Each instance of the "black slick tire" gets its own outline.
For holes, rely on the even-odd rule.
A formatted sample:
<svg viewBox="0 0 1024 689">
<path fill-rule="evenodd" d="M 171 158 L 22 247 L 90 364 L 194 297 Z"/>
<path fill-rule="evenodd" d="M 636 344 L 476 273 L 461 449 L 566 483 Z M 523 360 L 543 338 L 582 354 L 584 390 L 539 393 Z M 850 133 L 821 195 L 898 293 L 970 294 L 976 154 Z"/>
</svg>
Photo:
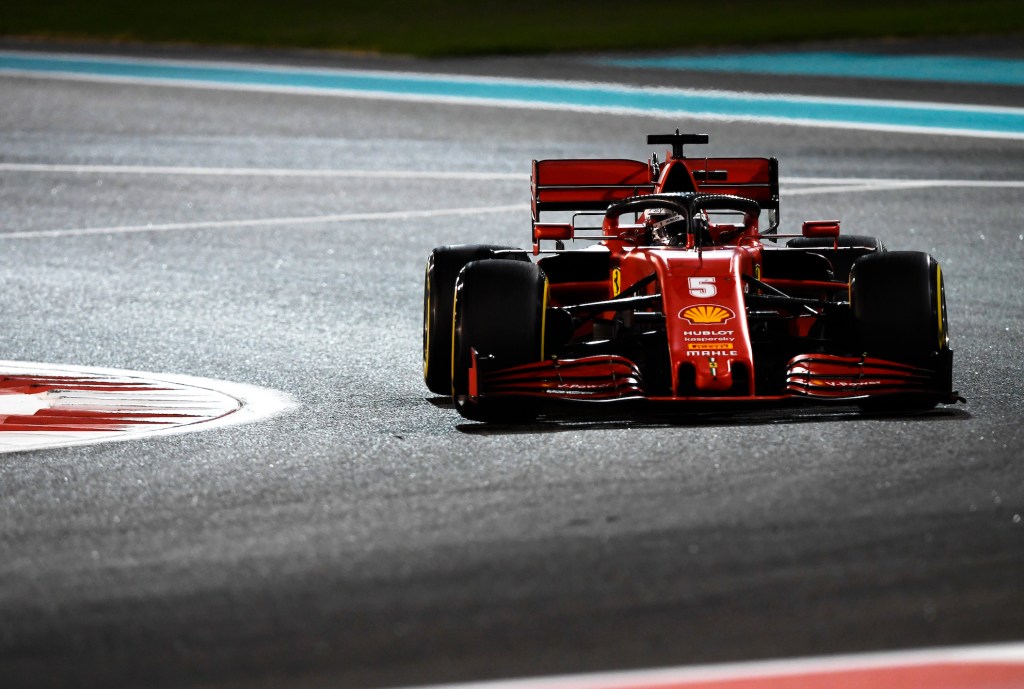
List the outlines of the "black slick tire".
<svg viewBox="0 0 1024 689">
<path fill-rule="evenodd" d="M 537 414 L 536 404 L 528 398 L 469 398 L 469 370 L 474 349 L 482 365 L 492 370 L 543 360 L 544 327 L 547 296 L 547 281 L 542 270 L 536 265 L 528 262 L 499 261 L 478 261 L 467 264 L 456 281 L 454 305 L 454 322 L 451 382 L 457 409 L 462 416 L 471 420 L 495 422 L 522 422 L 534 419 Z"/>
<path fill-rule="evenodd" d="M 923 252 L 901 251 L 862 256 L 852 266 L 850 280 L 850 300 L 855 332 L 860 352 L 869 356 L 936 370 L 943 387 L 949 386 L 951 358 L 943 281 L 940 265 L 929 255 Z M 889 411 L 891 406 L 920 409 L 933 407 L 936 403 L 932 397 L 920 400 L 893 398 L 893 406 L 881 398 L 861 405 L 867 411 Z"/>
<path fill-rule="evenodd" d="M 835 240 L 827 238 L 815 238 L 801 237 L 790 239 L 787 243 L 787 247 L 792 249 L 811 250 L 827 258 L 832 265 L 835 280 L 847 281 L 852 264 L 858 259 L 866 255 L 885 253 L 886 249 L 880 240 L 874 237 L 858 235 L 840 235 L 838 239 L 838 249 Z"/>
</svg>

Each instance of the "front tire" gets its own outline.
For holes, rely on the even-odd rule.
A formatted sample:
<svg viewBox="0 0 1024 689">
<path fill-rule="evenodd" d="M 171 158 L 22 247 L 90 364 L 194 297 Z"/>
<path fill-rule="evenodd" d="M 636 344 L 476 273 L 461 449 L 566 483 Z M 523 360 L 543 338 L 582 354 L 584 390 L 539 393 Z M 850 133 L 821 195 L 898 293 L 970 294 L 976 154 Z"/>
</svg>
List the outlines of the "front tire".
<svg viewBox="0 0 1024 689">
<path fill-rule="evenodd" d="M 850 299 L 856 336 L 861 354 L 929 369 L 936 372 L 936 388 L 951 388 L 952 353 L 950 349 L 943 280 L 940 265 L 929 255 L 922 252 L 901 251 L 867 255 L 857 260 L 851 269 L 850 284 Z M 862 407 L 870 411 L 890 411 L 896 408 L 927 409 L 936 405 L 934 395 L 919 399 L 894 397 L 890 399 L 883 397 L 865 402 Z"/>
<path fill-rule="evenodd" d="M 859 344 L 868 355 L 891 359 L 910 364 L 921 364 L 936 354 L 949 349 L 945 301 L 941 268 L 934 258 L 923 252 L 902 251 L 864 256 L 856 261 L 851 271 L 850 286 L 851 307 Z"/>
<path fill-rule="evenodd" d="M 455 285 L 453 349 L 451 383 L 457 409 L 462 416 L 472 420 L 498 422 L 520 422 L 534 419 L 537 413 L 536 404 L 528 398 L 487 398 L 486 394 L 475 398 L 469 396 L 469 373 L 473 350 L 488 369 L 499 369 L 543 360 L 545 356 L 543 349 L 548 286 L 544 272 L 536 264 L 510 261 L 476 261 L 468 264 L 459 275 Z"/>
</svg>

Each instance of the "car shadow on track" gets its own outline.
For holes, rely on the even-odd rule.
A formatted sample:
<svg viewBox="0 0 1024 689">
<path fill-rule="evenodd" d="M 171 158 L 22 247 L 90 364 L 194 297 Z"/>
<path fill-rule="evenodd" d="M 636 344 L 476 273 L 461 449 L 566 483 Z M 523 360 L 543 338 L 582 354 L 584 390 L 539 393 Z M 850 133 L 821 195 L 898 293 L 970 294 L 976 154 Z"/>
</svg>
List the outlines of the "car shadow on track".
<svg viewBox="0 0 1024 689">
<path fill-rule="evenodd" d="M 505 435 L 551 433 L 587 430 L 616 430 L 683 427 L 687 428 L 754 426 L 833 422 L 850 422 L 915 423 L 965 421 L 975 418 L 963 408 L 943 407 L 921 412 L 883 413 L 866 413 L 854 406 L 796 407 L 723 412 L 653 413 L 647 411 L 594 409 L 589 407 L 585 410 L 551 410 L 541 414 L 536 422 L 507 424 L 464 422 L 456 425 L 456 431 L 471 435 Z M 427 398 L 436 408 L 455 409 L 449 397 Z"/>
</svg>

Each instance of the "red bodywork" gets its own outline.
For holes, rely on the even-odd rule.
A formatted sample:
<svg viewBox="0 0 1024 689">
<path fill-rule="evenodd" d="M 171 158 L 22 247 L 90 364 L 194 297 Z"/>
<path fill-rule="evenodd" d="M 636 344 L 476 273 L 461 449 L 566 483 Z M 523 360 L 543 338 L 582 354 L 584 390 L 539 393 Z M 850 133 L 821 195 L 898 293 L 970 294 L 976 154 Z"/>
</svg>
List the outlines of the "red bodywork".
<svg viewBox="0 0 1024 689">
<path fill-rule="evenodd" d="M 610 205 L 639 197 L 677 193 L 728 195 L 755 202 L 758 208 L 769 211 L 772 232 L 776 230 L 779 205 L 777 160 L 768 158 L 685 158 L 680 149 L 663 163 L 625 160 L 545 160 L 532 163 L 533 254 L 541 254 L 541 242 L 555 242 L 558 252 L 568 240 L 594 242 L 585 252 L 607 252 L 607 279 L 558 280 L 548 284 L 548 308 L 580 308 L 581 303 L 610 301 L 647 278 L 649 282 L 631 296 L 635 298 L 660 294 L 660 301 L 628 317 L 632 319 L 663 314 L 667 346 L 666 384 L 650 385 L 637 362 L 618 352 L 560 358 L 554 350 L 541 362 L 495 369 L 473 355 L 469 378 L 469 398 L 527 397 L 560 400 L 604 401 L 640 398 L 663 402 L 776 402 L 789 399 L 848 401 L 895 394 L 931 394 L 946 402 L 956 399 L 951 393 L 937 393 L 934 372 L 886 360 L 822 353 L 811 348 L 779 362 L 779 388 L 765 392 L 758 376 L 759 359 L 748 321 L 751 295 L 768 296 L 774 288 L 808 303 L 788 309 L 784 337 L 794 341 L 808 338 L 823 312 L 815 300 L 839 300 L 849 288 L 845 281 L 762 276 L 766 250 L 757 213 L 739 223 L 711 224 L 709 245 L 696 246 L 692 235 L 683 246 L 655 246 L 639 239 L 651 224 L 643 212 L 632 218 L 604 215 Z M 802 237 L 837 238 L 839 221 L 805 222 Z M 588 323 L 572 334 L 600 339 L 596 324 Z M 586 213 L 603 215 L 601 226 L 577 226 Z M 541 221 L 543 213 L 575 214 L 558 222 Z M 617 310 L 600 314 L 605 322 L 616 319 Z"/>
</svg>

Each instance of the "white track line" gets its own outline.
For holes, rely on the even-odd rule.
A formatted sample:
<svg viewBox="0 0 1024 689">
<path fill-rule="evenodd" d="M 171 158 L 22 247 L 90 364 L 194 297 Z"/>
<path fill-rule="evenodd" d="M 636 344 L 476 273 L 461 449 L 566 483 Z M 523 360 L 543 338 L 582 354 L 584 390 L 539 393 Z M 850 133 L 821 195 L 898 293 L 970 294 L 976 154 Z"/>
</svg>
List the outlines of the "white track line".
<svg viewBox="0 0 1024 689">
<path fill-rule="evenodd" d="M 1024 188 L 1024 180 L 988 180 L 966 179 L 908 179 L 886 178 L 854 178 L 802 177 L 782 177 L 780 182 L 794 184 L 822 184 L 826 185 L 835 184 L 901 184 L 917 186 L 967 187 L 990 188 Z"/>
<path fill-rule="evenodd" d="M 8 163 L 0 163 L 0 172 L 92 174 L 215 176 L 288 177 L 309 178 L 421 179 L 464 181 L 528 181 L 531 177 L 528 173 L 487 171 L 385 170 L 340 169 L 221 167 L 77 164 L 61 163 Z M 989 188 L 1024 188 L 1023 180 L 933 179 L 862 178 L 858 177 L 835 178 L 790 176 L 780 178 L 782 184 L 809 185 L 850 185 L 842 187 L 844 191 L 853 186 L 865 186 L 895 188 L 952 187 Z"/>
<path fill-rule="evenodd" d="M 782 178 L 781 184 L 807 185 L 811 188 L 784 190 L 783 196 L 865 191 L 905 190 L 933 188 L 994 189 L 1024 189 L 1024 181 L 1018 180 L 956 180 L 934 179 L 846 178 Z"/>
<path fill-rule="evenodd" d="M 0 163 L 0 172 L 138 175 L 280 177 L 313 178 L 418 179 L 464 181 L 510 181 L 521 182 L 530 180 L 530 174 L 487 171 L 385 170 L 225 167 L 172 166 L 22 163 Z M 836 188 L 844 191 L 857 187 L 886 188 L 962 187 L 967 188 L 1024 188 L 1023 180 L 857 178 L 792 177 L 781 177 L 781 183 L 800 185 L 846 185 Z"/>
<path fill-rule="evenodd" d="M 919 189 L 945 187 L 951 185 L 938 185 L 927 182 L 909 183 L 895 181 L 888 183 L 831 185 L 810 187 L 794 189 L 782 189 L 781 197 L 850 193 Z"/>
<path fill-rule="evenodd" d="M 84 174 L 129 174 L 152 175 L 223 176 L 287 177 L 308 178 L 419 179 L 469 181 L 529 180 L 529 174 L 515 173 L 459 171 L 362 170 L 358 169 L 311 169 L 177 166 L 52 164 L 26 163 L 0 163 L 0 172 L 30 172 Z"/>
<path fill-rule="evenodd" d="M 413 219 L 501 213 L 516 211 L 529 211 L 525 203 L 516 205 L 409 211 L 380 212 L 246 219 L 219 221 L 202 221 L 192 222 L 49 230 L 0 233 L 0 239 L 50 238 L 77 236 L 216 229 L 229 229 L 245 227 L 268 227 L 286 225 L 309 225 L 346 222 L 380 220 Z"/>
</svg>

